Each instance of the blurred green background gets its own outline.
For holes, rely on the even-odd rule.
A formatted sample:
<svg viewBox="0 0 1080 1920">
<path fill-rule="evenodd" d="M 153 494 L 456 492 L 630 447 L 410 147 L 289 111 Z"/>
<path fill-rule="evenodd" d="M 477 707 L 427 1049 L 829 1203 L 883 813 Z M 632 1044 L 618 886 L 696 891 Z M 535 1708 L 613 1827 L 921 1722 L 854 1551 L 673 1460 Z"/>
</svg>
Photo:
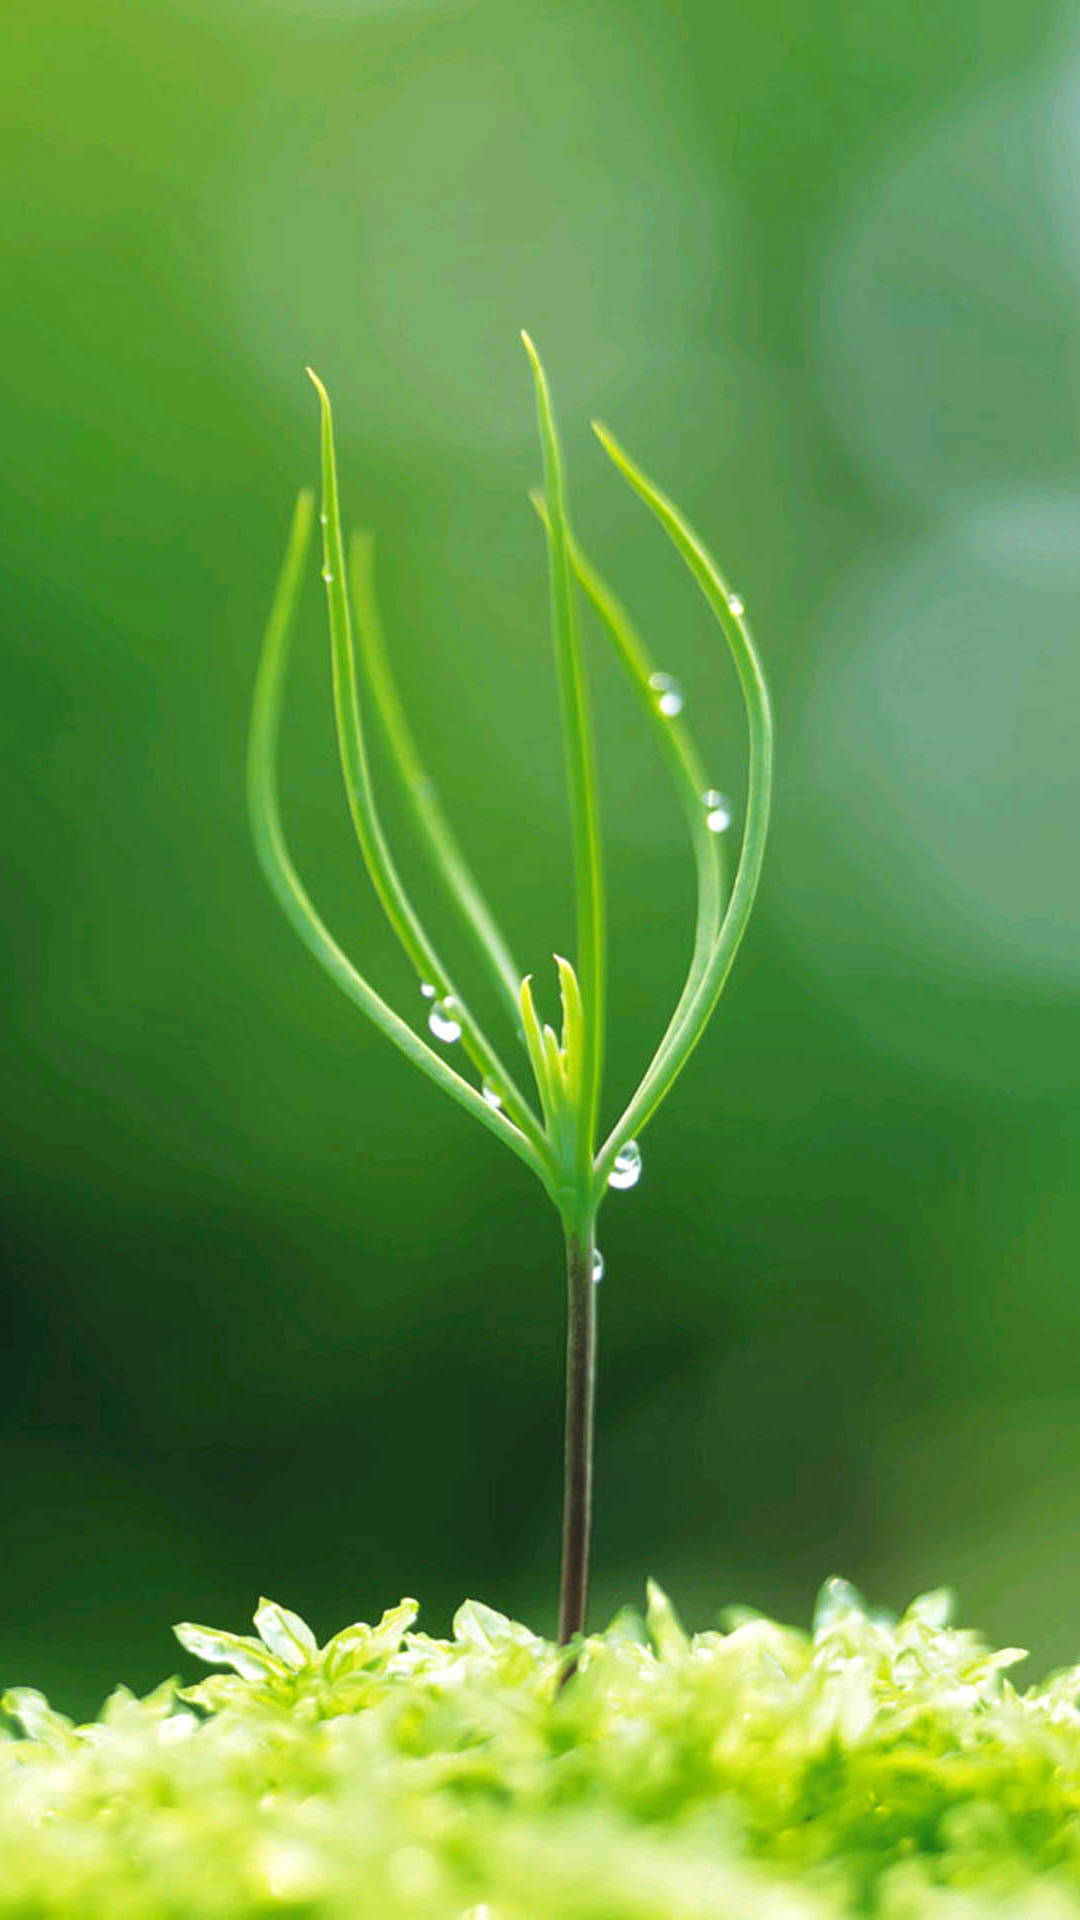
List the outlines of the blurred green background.
<svg viewBox="0 0 1080 1920">
<path fill-rule="evenodd" d="M 1054 1662 L 1080 1656 L 1080 1331 L 1078 803 L 1080 16 L 1040 0 L 937 0 L 916 11 L 871 0 L 43 0 L 0 23 L 3 468 L 4 1227 L 0 1671 L 89 1709 L 119 1675 L 141 1688 L 175 1665 L 173 1618 L 241 1625 L 263 1589 L 330 1629 L 414 1592 L 436 1632 L 465 1592 L 553 1627 L 564 1305 L 556 1224 L 523 1170 L 368 1032 L 292 938 L 255 868 L 242 801 L 242 755 L 258 640 L 296 486 L 316 472 L 315 364 L 336 395 L 349 516 L 376 529 L 387 623 L 410 709 L 453 816 L 527 966 L 550 988 L 550 952 L 572 941 L 562 777 L 539 531 L 524 497 L 539 465 L 520 325 L 542 345 L 566 432 L 577 524 L 681 682 L 716 785 L 739 791 L 742 743 L 735 691 L 693 587 L 586 431 L 598 412 L 703 528 L 750 607 L 776 693 L 781 743 L 775 835 L 760 909 L 716 1025 L 646 1140 L 643 1182 L 606 1205 L 595 1617 L 659 1577 L 695 1626 L 734 1598 L 804 1620 L 821 1579 L 842 1570 L 885 1605 L 949 1580 L 969 1620 Z M 610 1102 L 628 1091 L 664 1021 L 689 951 L 690 870 L 677 811 L 631 700 L 596 645 L 614 944 Z M 296 854 L 333 927 L 402 1009 L 416 989 L 372 911 L 335 778 L 324 627 L 313 580 L 292 684 L 284 786 Z"/>
</svg>

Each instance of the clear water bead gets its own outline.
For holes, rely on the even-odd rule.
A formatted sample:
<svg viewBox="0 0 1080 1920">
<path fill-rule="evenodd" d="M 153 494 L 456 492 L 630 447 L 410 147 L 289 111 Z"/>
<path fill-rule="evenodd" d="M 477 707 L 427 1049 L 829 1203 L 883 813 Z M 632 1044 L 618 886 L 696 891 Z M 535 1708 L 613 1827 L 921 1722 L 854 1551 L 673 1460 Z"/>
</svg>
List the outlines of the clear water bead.
<svg viewBox="0 0 1080 1920">
<path fill-rule="evenodd" d="M 324 511 L 320 511 L 319 520 L 322 527 L 326 527 L 328 524 L 328 514 Z"/>
<path fill-rule="evenodd" d="M 636 1140 L 631 1139 L 625 1143 L 616 1156 L 607 1183 L 610 1189 L 623 1190 L 631 1188 L 638 1183 L 642 1170 L 642 1157 L 641 1150 Z"/>
<path fill-rule="evenodd" d="M 482 1097 L 489 1106 L 496 1110 L 501 1110 L 503 1105 L 502 1097 L 493 1084 L 485 1078 L 481 1087 Z"/>
<path fill-rule="evenodd" d="M 436 988 L 431 982 L 420 982 L 420 993 L 425 999 L 434 1000 L 436 996 Z"/>
<path fill-rule="evenodd" d="M 680 685 L 672 675 L 662 672 L 654 672 L 649 679 L 649 686 L 657 694 L 657 702 L 660 712 L 668 717 L 674 717 L 681 712 L 684 704 L 684 696 Z"/>
<path fill-rule="evenodd" d="M 323 567 L 321 576 L 325 584 L 331 584 L 334 579 L 333 571 L 328 567 Z"/>
<path fill-rule="evenodd" d="M 594 1284 L 599 1284 L 604 1277 L 605 1265 L 603 1256 L 598 1248 L 594 1248 L 592 1259 L 591 1279 Z"/>
<path fill-rule="evenodd" d="M 731 613 L 737 618 L 742 616 L 745 612 L 745 604 L 741 597 L 737 593 L 733 593 L 728 596 L 728 606 Z"/>
<path fill-rule="evenodd" d="M 731 803 L 726 796 L 717 790 L 707 790 L 703 796 L 703 801 L 706 811 L 706 823 L 708 830 L 714 833 L 722 833 L 730 827 L 733 815 Z"/>
<path fill-rule="evenodd" d="M 454 999 L 450 995 L 446 997 L 433 1003 L 428 1020 L 429 1029 L 437 1039 L 448 1044 L 460 1040 L 462 1030 Z"/>
</svg>

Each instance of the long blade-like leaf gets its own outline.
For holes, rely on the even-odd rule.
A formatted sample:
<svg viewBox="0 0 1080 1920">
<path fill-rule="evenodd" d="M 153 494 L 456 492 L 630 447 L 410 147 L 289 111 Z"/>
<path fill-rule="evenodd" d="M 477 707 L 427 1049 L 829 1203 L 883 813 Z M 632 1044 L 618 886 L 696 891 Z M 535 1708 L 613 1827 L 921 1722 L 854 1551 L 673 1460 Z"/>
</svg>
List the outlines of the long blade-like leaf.
<svg viewBox="0 0 1080 1920">
<path fill-rule="evenodd" d="M 291 630 L 313 523 L 314 497 L 307 489 L 298 496 L 284 561 L 268 619 L 254 696 L 247 771 L 249 809 L 258 857 L 271 888 L 298 936 L 344 993 L 416 1067 L 507 1145 L 536 1173 L 549 1193 L 553 1192 L 546 1156 L 539 1155 L 525 1136 L 423 1041 L 375 992 L 334 940 L 313 905 L 292 863 L 281 825 L 276 768 L 284 676 L 287 666 Z"/>
<path fill-rule="evenodd" d="M 657 1051 L 662 1050 L 680 1026 L 703 978 L 720 925 L 723 903 L 723 866 L 718 838 L 708 827 L 707 782 L 694 743 L 681 716 L 664 714 L 656 695 L 654 664 L 627 611 L 572 537 L 569 552 L 575 575 L 608 632 L 624 670 L 656 734 L 687 819 L 695 863 L 697 883 L 697 913 L 693 948 L 684 987 Z M 614 1154 L 625 1141 L 614 1136 L 605 1145 L 605 1156 Z M 534 493 L 534 505 L 547 525 L 546 502 Z"/>
<path fill-rule="evenodd" d="M 606 969 L 604 892 L 598 792 L 588 692 L 575 603 L 562 457 L 546 376 L 531 338 L 523 334 L 535 381 L 549 521 L 548 537 L 551 613 L 560 688 L 570 806 L 577 917 L 577 972 L 581 988 L 584 1018 L 582 1123 L 578 1143 L 578 1168 L 583 1184 L 590 1176 L 603 1065 Z"/>
<path fill-rule="evenodd" d="M 761 873 L 771 802 L 773 731 L 767 687 L 742 608 L 701 540 L 666 496 L 649 479 L 602 426 L 593 426 L 606 452 L 663 527 L 693 575 L 722 628 L 736 670 L 747 714 L 749 754 L 746 817 L 739 859 L 729 903 L 699 983 L 677 1026 L 673 1024 L 634 1096 L 600 1152 L 597 1162 L 598 1184 L 606 1179 L 621 1140 L 638 1131 L 659 1105 L 702 1036 L 721 993 L 746 928 Z"/>
<path fill-rule="evenodd" d="M 434 984 L 439 996 L 452 1000 L 463 1046 L 481 1073 L 497 1088 L 509 1115 L 539 1150 L 543 1135 L 533 1112 L 461 995 L 412 906 L 384 836 L 374 796 L 366 751 L 345 569 L 344 545 L 341 527 L 332 413 L 328 393 L 317 375 L 307 370 L 319 396 L 321 416 L 324 581 L 326 585 L 332 650 L 334 705 L 342 769 L 351 817 L 367 870 L 383 910 L 420 978 Z"/>
</svg>

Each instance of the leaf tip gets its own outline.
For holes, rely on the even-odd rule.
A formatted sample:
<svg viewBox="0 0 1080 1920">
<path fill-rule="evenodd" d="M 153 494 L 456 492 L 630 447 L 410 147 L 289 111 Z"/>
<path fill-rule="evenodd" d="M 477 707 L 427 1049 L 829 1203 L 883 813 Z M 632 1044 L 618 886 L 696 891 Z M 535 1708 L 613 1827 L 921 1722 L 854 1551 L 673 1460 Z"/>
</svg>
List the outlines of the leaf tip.
<svg viewBox="0 0 1080 1920">
<path fill-rule="evenodd" d="M 305 373 L 315 388 L 324 408 L 329 408 L 329 397 L 326 387 L 317 373 L 309 366 L 305 366 Z"/>
<path fill-rule="evenodd" d="M 532 337 L 526 330 L 522 329 L 521 334 L 522 343 L 529 358 L 537 388 L 541 394 L 546 394 L 546 377 L 540 355 Z"/>
</svg>

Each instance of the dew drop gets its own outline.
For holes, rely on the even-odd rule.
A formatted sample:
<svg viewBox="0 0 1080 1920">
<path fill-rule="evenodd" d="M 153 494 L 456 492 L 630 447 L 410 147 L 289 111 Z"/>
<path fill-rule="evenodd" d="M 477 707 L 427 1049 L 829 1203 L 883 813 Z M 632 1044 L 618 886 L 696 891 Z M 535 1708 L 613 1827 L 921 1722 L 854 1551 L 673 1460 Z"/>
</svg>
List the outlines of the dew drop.
<svg viewBox="0 0 1080 1920">
<path fill-rule="evenodd" d="M 717 790 L 707 790 L 703 796 L 703 800 L 706 811 L 706 825 L 709 831 L 715 833 L 722 833 L 730 827 L 732 820 L 732 808 L 731 803 L 726 796 Z"/>
<path fill-rule="evenodd" d="M 454 999 L 450 995 L 433 1003 L 428 1020 L 429 1029 L 436 1038 L 445 1043 L 449 1044 L 460 1040 L 462 1030 Z"/>
<path fill-rule="evenodd" d="M 325 584 L 329 584 L 333 583 L 334 577 L 333 571 L 328 567 L 323 567 L 321 576 Z"/>
<path fill-rule="evenodd" d="M 592 1259 L 591 1279 L 594 1284 L 599 1284 L 604 1277 L 605 1265 L 603 1256 L 598 1248 L 594 1248 Z"/>
<path fill-rule="evenodd" d="M 502 1097 L 495 1086 L 485 1078 L 481 1087 L 482 1097 L 489 1106 L 498 1111 L 502 1109 L 503 1103 Z"/>
<path fill-rule="evenodd" d="M 431 982 L 420 982 L 420 993 L 425 999 L 434 1000 L 436 996 L 436 988 Z"/>
<path fill-rule="evenodd" d="M 667 717 L 674 717 L 682 711 L 684 700 L 682 689 L 678 682 L 672 675 L 662 672 L 654 672 L 649 679 L 649 686 L 657 694 L 657 704 L 661 713 Z"/>
<path fill-rule="evenodd" d="M 325 511 L 321 511 L 319 516 L 319 520 L 322 527 L 325 527 L 329 524 L 328 515 Z"/>
<path fill-rule="evenodd" d="M 642 1157 L 641 1150 L 636 1140 L 631 1139 L 626 1142 L 617 1154 L 608 1178 L 608 1186 L 613 1189 L 624 1190 L 631 1188 L 637 1184 L 641 1176 L 642 1168 Z"/>
<path fill-rule="evenodd" d="M 728 606 L 731 613 L 738 618 L 743 616 L 745 612 L 745 604 L 741 597 L 736 592 L 728 595 Z"/>
</svg>

